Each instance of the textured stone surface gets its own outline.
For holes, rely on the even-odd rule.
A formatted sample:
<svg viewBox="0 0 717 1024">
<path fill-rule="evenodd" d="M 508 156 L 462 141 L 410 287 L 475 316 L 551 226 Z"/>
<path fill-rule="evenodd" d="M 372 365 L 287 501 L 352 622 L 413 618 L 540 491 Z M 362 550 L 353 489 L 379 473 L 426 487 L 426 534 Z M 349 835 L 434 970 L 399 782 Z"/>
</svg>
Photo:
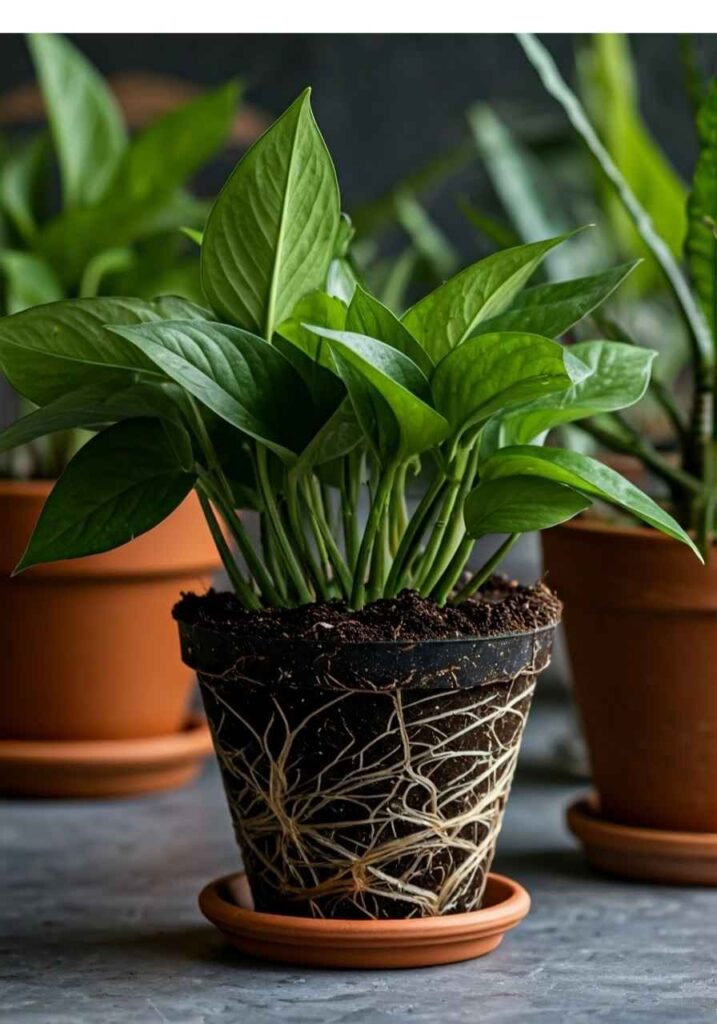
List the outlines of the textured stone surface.
<svg viewBox="0 0 717 1024">
<path fill-rule="evenodd" d="M 562 780 L 548 765 L 546 755 L 562 730 L 566 715 L 539 703 L 532 716 L 495 866 L 525 883 L 534 898 L 530 917 L 488 958 L 463 964 L 410 972 L 318 972 L 254 962 L 229 950 L 196 910 L 196 895 L 203 881 L 236 868 L 237 860 L 217 772 L 211 767 L 195 788 L 161 797 L 113 803 L 4 802 L 0 811 L 1 856 L 4 892 L 0 907 L 0 1021 L 16 1024 L 267 1024 L 436 1024 L 553 1024 L 675 1022 L 714 1024 L 717 1017 L 717 891 L 646 886 L 604 878 L 587 871 L 562 824 L 562 808 L 579 786 Z"/>
</svg>

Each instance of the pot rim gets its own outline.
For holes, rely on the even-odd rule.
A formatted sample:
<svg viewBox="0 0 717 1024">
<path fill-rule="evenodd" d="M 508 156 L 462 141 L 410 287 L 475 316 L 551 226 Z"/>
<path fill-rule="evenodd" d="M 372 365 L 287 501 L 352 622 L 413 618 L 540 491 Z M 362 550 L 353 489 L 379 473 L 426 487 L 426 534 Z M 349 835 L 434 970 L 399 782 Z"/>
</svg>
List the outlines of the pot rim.
<svg viewBox="0 0 717 1024">
<path fill-rule="evenodd" d="M 5 497 L 15 497 L 19 498 L 43 496 L 49 494 L 57 481 L 57 478 L 40 478 L 21 480 L 5 477 L 0 477 L 0 496 Z"/>
<path fill-rule="evenodd" d="M 680 545 L 680 541 L 668 536 L 655 528 L 644 526 L 624 526 L 603 521 L 596 517 L 585 518 L 579 516 L 573 519 L 560 524 L 544 532 L 548 533 L 554 530 L 563 530 L 588 533 L 610 534 L 622 538 L 638 538 L 665 544 Z M 694 537 L 693 531 L 687 531 L 690 535 Z"/>
</svg>

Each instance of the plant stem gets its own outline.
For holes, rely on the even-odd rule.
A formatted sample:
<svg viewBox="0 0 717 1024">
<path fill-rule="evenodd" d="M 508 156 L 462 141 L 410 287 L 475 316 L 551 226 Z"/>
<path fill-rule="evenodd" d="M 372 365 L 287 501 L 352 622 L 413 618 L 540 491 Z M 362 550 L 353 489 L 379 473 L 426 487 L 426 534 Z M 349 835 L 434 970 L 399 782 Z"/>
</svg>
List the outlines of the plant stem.
<svg viewBox="0 0 717 1024">
<path fill-rule="evenodd" d="M 290 530 L 297 547 L 300 552 L 315 586 L 318 595 L 324 600 L 329 600 L 330 594 L 329 577 L 326 552 L 323 545 L 317 536 L 317 548 L 321 565 L 317 559 L 311 547 L 311 542 L 305 535 L 303 527 L 299 502 L 298 483 L 295 475 L 290 470 L 287 474 L 286 502 Z"/>
<path fill-rule="evenodd" d="M 232 585 L 236 593 L 244 605 L 251 610 L 259 610 L 262 606 L 261 602 L 242 575 L 228 545 L 212 508 L 208 497 L 201 482 L 199 482 L 196 488 L 200 503 L 214 541 Z"/>
<path fill-rule="evenodd" d="M 429 596 L 442 577 L 464 540 L 466 533 L 463 512 L 465 500 L 473 485 L 478 463 L 479 449 L 477 444 L 469 454 L 467 460 L 462 460 L 458 470 L 462 477 L 452 509 L 449 523 L 443 533 L 440 546 L 420 589 L 423 596 Z"/>
<path fill-rule="evenodd" d="M 392 597 L 401 590 L 406 583 L 419 544 L 434 508 L 446 486 L 445 478 L 438 472 L 427 489 L 410 519 L 394 559 L 384 591 L 385 597 Z"/>
<path fill-rule="evenodd" d="M 435 586 L 431 595 L 438 605 L 444 605 L 459 581 L 475 545 L 475 540 L 471 537 L 464 537 L 454 554 L 452 559 L 441 578 Z"/>
<path fill-rule="evenodd" d="M 314 596 L 307 584 L 301 565 L 297 559 L 285 530 L 272 490 L 271 482 L 269 478 L 267 459 L 267 451 L 260 443 L 255 446 L 257 477 L 263 502 L 280 552 L 298 596 L 300 603 L 310 603 L 314 600 Z"/>
<path fill-rule="evenodd" d="M 515 533 L 508 536 L 493 555 L 470 579 L 452 600 L 452 604 L 457 604 L 471 597 L 490 576 L 498 565 L 520 537 L 521 533 Z"/>
<path fill-rule="evenodd" d="M 302 493 L 314 528 L 318 544 L 320 543 L 335 580 L 344 597 L 349 598 L 352 583 L 350 571 L 335 540 L 331 527 L 326 517 L 320 493 L 317 493 L 317 482 L 315 477 L 303 481 Z"/>
<path fill-rule="evenodd" d="M 350 452 L 343 460 L 341 491 L 341 514 L 345 549 L 348 566 L 352 571 L 355 565 L 360 543 L 358 517 L 358 507 L 360 498 L 363 457 L 362 453 Z"/>
<path fill-rule="evenodd" d="M 395 463 L 391 463 L 381 471 L 378 479 L 375 494 L 373 495 L 368 518 L 359 550 L 354 573 L 353 583 L 350 600 L 351 608 L 356 609 L 362 607 L 366 599 L 366 579 L 371 561 L 375 541 L 388 500 L 395 473 L 397 468 Z"/>
</svg>

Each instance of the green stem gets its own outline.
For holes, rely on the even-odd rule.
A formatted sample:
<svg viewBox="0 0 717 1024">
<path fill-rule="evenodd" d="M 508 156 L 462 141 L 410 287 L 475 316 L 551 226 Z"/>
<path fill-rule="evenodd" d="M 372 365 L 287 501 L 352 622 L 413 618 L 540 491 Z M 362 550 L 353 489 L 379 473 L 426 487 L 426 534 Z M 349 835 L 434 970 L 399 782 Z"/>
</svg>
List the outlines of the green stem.
<svg viewBox="0 0 717 1024">
<path fill-rule="evenodd" d="M 325 512 L 325 506 L 320 494 L 316 478 L 305 479 L 303 489 L 304 497 L 317 537 L 317 543 L 321 543 L 334 577 L 343 595 L 348 599 L 351 591 L 352 581 L 351 573 L 341 552 L 335 540 L 333 532 Z"/>
<path fill-rule="evenodd" d="M 520 533 L 515 533 L 508 536 L 493 555 L 470 579 L 452 600 L 452 604 L 457 604 L 470 598 L 490 576 L 521 535 Z"/>
<path fill-rule="evenodd" d="M 370 508 L 368 518 L 359 550 L 354 573 L 350 602 L 353 609 L 361 608 L 366 601 L 366 579 L 371 561 L 375 541 L 384 515 L 397 465 L 391 462 L 380 474 Z"/>
<path fill-rule="evenodd" d="M 208 496 L 200 482 L 196 488 L 200 503 L 214 541 L 232 585 L 237 595 L 245 606 L 251 610 L 259 610 L 262 606 L 261 602 L 242 575 L 227 543 L 210 503 Z"/>
<path fill-rule="evenodd" d="M 441 542 L 431 566 L 421 585 L 420 591 L 423 596 L 429 596 L 442 577 L 465 538 L 466 531 L 463 514 L 465 500 L 473 485 L 478 463 L 479 449 L 477 444 L 470 453 L 466 462 L 459 467 L 462 477 L 451 511 L 449 520 L 441 538 Z"/>
<path fill-rule="evenodd" d="M 457 549 L 451 561 L 443 575 L 434 588 L 432 595 L 437 604 L 444 605 L 460 580 L 475 545 L 475 540 L 471 537 L 464 537 Z"/>
<path fill-rule="evenodd" d="M 273 530 L 282 559 L 286 567 L 301 603 L 310 603 L 315 599 L 307 583 L 301 565 L 297 559 L 284 527 L 273 493 L 268 471 L 267 450 L 258 443 L 255 450 L 256 456 L 257 476 L 263 503 Z"/>
<path fill-rule="evenodd" d="M 344 459 L 341 487 L 341 512 L 343 532 L 347 563 L 352 571 L 355 565 L 360 544 L 358 513 L 361 485 L 361 474 L 363 462 L 363 453 L 350 452 Z"/>
<path fill-rule="evenodd" d="M 434 508 L 446 486 L 445 478 L 438 472 L 423 496 L 410 519 L 394 559 L 384 590 L 386 597 L 393 597 L 407 584 L 412 564 L 422 537 Z"/>
<path fill-rule="evenodd" d="M 295 475 L 290 470 L 287 474 L 287 483 L 286 504 L 288 512 L 289 526 L 294 540 L 308 569 L 316 590 L 323 600 L 329 600 L 331 595 L 328 576 L 326 552 L 322 544 L 317 540 L 317 550 L 322 564 L 318 561 L 313 551 L 310 540 L 306 537 L 303 526 L 299 502 L 298 482 Z"/>
</svg>

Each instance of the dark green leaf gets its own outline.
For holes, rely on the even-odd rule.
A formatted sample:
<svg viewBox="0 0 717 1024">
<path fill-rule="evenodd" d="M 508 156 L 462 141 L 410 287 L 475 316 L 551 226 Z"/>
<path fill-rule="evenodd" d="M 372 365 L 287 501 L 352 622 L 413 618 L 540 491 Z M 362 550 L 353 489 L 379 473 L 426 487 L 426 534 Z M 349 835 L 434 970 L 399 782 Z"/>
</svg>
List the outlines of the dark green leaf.
<svg viewBox="0 0 717 1024">
<path fill-rule="evenodd" d="M 21 571 L 35 564 L 99 553 L 124 544 L 158 524 L 178 506 L 193 486 L 194 474 L 188 471 L 180 459 L 174 442 L 160 421 L 151 419 L 137 419 L 116 424 L 91 439 L 73 458 L 47 500 L 27 549 L 15 571 Z"/>
<path fill-rule="evenodd" d="M 301 453 L 296 465 L 297 472 L 304 472 L 343 456 L 354 449 L 362 441 L 363 433 L 351 401 L 347 397 L 323 425 Z"/>
<path fill-rule="evenodd" d="M 360 287 L 357 287 L 350 304 L 345 324 L 347 331 L 377 339 L 404 353 L 419 367 L 427 377 L 433 370 L 433 362 L 427 353 L 396 316 L 384 305 Z M 312 324 L 318 322 L 311 319 Z"/>
<path fill-rule="evenodd" d="M 315 290 L 300 299 L 292 311 L 291 316 L 277 327 L 277 333 L 298 348 L 313 360 L 329 370 L 333 370 L 333 362 L 326 341 L 304 325 L 311 324 L 335 330 L 343 330 L 346 322 L 347 308 L 343 301 L 320 290 Z"/>
<path fill-rule="evenodd" d="M 246 329 L 255 331 L 270 339 L 277 325 L 289 317 L 300 297 L 324 284 L 339 225 L 340 210 L 338 187 L 331 158 L 314 120 L 307 89 L 242 158 L 214 204 L 205 229 L 201 255 L 202 281 L 207 298 L 217 313 Z"/>
<path fill-rule="evenodd" d="M 482 482 L 469 494 L 464 506 L 464 518 L 469 535 L 476 538 L 495 533 L 520 533 L 546 529 L 568 520 L 591 506 L 592 502 L 577 491 L 551 480 L 527 476 L 508 476 Z"/>
</svg>

